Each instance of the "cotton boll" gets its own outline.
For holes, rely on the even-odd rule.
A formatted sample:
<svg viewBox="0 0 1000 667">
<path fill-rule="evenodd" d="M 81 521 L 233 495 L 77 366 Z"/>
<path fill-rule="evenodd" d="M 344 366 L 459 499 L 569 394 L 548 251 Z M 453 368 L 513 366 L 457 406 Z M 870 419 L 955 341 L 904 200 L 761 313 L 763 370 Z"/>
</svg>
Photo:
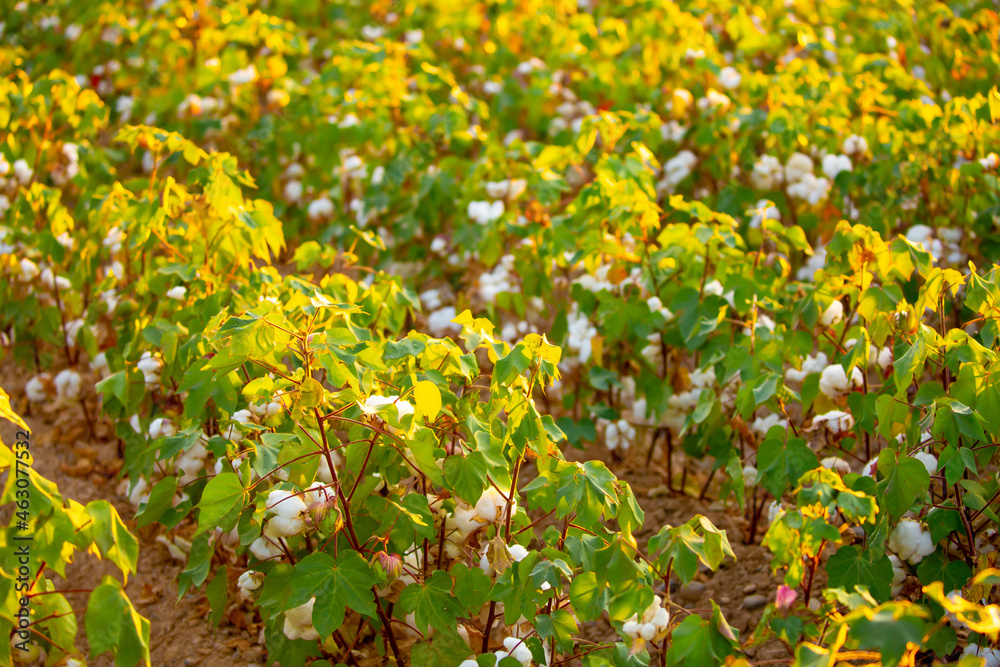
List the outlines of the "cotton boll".
<svg viewBox="0 0 1000 667">
<path fill-rule="evenodd" d="M 846 373 L 841 365 L 837 364 L 833 364 L 826 367 L 822 372 L 819 384 L 820 391 L 825 395 L 831 398 L 837 398 L 847 394 L 854 388 L 858 388 L 862 387 L 864 382 L 862 374 L 858 368 L 853 368 L 851 379 L 848 380 Z"/>
<path fill-rule="evenodd" d="M 810 172 L 802 175 L 801 179 L 796 182 L 790 184 L 787 189 L 788 195 L 795 199 L 806 201 L 811 205 L 816 205 L 820 202 L 826 200 L 829 194 L 830 186 L 830 181 L 826 178 L 818 178 Z"/>
<path fill-rule="evenodd" d="M 887 547 L 898 555 L 900 559 L 905 560 L 914 565 L 918 564 L 927 556 L 934 552 L 935 547 L 929 532 L 924 531 L 922 525 L 915 520 L 903 518 L 891 533 Z"/>
<path fill-rule="evenodd" d="M 800 383 L 809 375 L 815 373 L 820 373 L 825 369 L 828 364 L 828 359 L 825 353 L 819 351 L 815 356 L 811 355 L 807 356 L 803 361 L 800 370 L 792 368 L 788 369 L 785 375 L 786 381 Z"/>
<path fill-rule="evenodd" d="M 1000 649 L 995 649 L 987 646 L 981 647 L 974 644 L 969 644 L 963 650 L 962 657 L 969 656 L 975 656 L 983 659 L 984 667 L 1000 667 Z"/>
<path fill-rule="evenodd" d="M 166 296 L 167 298 L 177 300 L 184 300 L 186 293 L 186 288 L 183 286 L 176 286 L 167 291 Z"/>
<path fill-rule="evenodd" d="M 843 305 L 839 300 L 835 300 L 828 306 L 821 316 L 820 321 L 823 326 L 830 327 L 835 325 L 842 321 L 844 312 Z"/>
<path fill-rule="evenodd" d="M 57 374 L 54 380 L 57 396 L 61 401 L 74 401 L 80 398 L 81 378 L 80 374 L 73 370 L 69 369 L 65 369 Z"/>
<path fill-rule="evenodd" d="M 175 429 L 172 423 L 169 419 L 162 418 L 158 418 L 149 423 L 147 434 L 148 433 L 150 439 L 154 440 L 163 437 L 169 437 L 175 434 Z"/>
<path fill-rule="evenodd" d="M 784 179 L 784 170 L 780 162 L 776 157 L 769 155 L 763 155 L 756 162 L 750 175 L 751 184 L 754 188 L 762 190 L 770 190 L 775 189 L 780 186 Z"/>
<path fill-rule="evenodd" d="M 489 224 L 503 215 L 505 208 L 503 201 L 497 200 L 492 202 L 482 201 L 475 201 L 468 203 L 467 212 L 468 217 L 478 224 L 483 225 Z"/>
<path fill-rule="evenodd" d="M 443 338 L 451 334 L 458 334 L 461 330 L 461 326 L 452 321 L 457 315 L 455 306 L 445 306 L 434 311 L 428 317 L 428 328 L 435 337 L 439 338 Z"/>
<path fill-rule="evenodd" d="M 780 417 L 780 415 L 774 413 L 766 416 L 756 418 L 751 424 L 751 430 L 762 439 L 765 438 L 769 430 L 775 426 L 779 426 L 787 429 L 787 420 Z"/>
<path fill-rule="evenodd" d="M 748 487 L 753 487 L 756 483 L 758 475 L 758 471 L 753 465 L 748 465 L 743 468 L 744 485 Z"/>
<path fill-rule="evenodd" d="M 32 179 L 34 172 L 25 159 L 19 159 L 14 162 L 13 166 L 14 176 L 21 185 L 24 186 L 28 185 Z"/>
<path fill-rule="evenodd" d="M 837 175 L 844 171 L 849 172 L 853 170 L 853 165 L 850 158 L 846 155 L 840 155 L 828 154 L 823 156 L 822 161 L 822 168 L 823 172 L 831 181 L 836 179 Z"/>
<path fill-rule="evenodd" d="M 272 559 L 281 556 L 283 552 L 281 548 L 265 537 L 261 536 L 251 543 L 249 547 L 250 552 L 259 560 L 264 561 Z"/>
<path fill-rule="evenodd" d="M 312 621 L 313 608 L 316 600 L 313 596 L 308 602 L 304 604 L 286 611 L 283 628 L 284 633 L 288 639 L 294 640 L 298 639 L 309 640 L 314 640 L 319 639 L 319 634 L 313 626 Z"/>
<path fill-rule="evenodd" d="M 249 570 L 241 574 L 238 580 L 238 587 L 241 598 L 245 600 L 251 596 L 251 593 L 257 590 L 262 586 L 264 577 L 262 573 L 253 570 Z"/>
<path fill-rule="evenodd" d="M 274 489 L 270 491 L 267 500 L 267 511 L 272 514 L 280 518 L 287 519 L 298 519 L 308 509 L 300 496 L 290 491 L 279 489 Z"/>
<path fill-rule="evenodd" d="M 821 424 L 825 424 L 828 430 L 834 434 L 846 433 L 854 427 L 855 422 L 853 416 L 849 413 L 843 411 L 835 410 L 816 416 L 813 421 L 814 428 Z"/>
<path fill-rule="evenodd" d="M 48 373 L 42 373 L 28 380 L 25 386 L 26 393 L 30 401 L 35 402 L 43 402 L 49 400 L 50 392 L 55 390 L 51 377 Z"/>
<path fill-rule="evenodd" d="M 740 85 L 742 78 L 740 73 L 734 68 L 730 66 L 726 66 L 719 73 L 718 78 L 720 85 L 725 88 L 731 90 L 736 88 Z"/>
<path fill-rule="evenodd" d="M 845 475 L 851 472 L 850 464 L 845 460 L 839 457 L 827 457 L 822 459 L 820 463 L 824 468 L 832 470 L 842 475 Z"/>
<path fill-rule="evenodd" d="M 850 135 L 844 142 L 842 149 L 846 155 L 855 155 L 867 153 L 868 145 L 864 137 L 857 135 Z"/>
<path fill-rule="evenodd" d="M 812 159 L 808 156 L 798 152 L 794 152 L 785 165 L 784 174 L 784 179 L 789 184 L 793 184 L 799 182 L 807 174 L 812 174 L 814 167 Z"/>
<path fill-rule="evenodd" d="M 917 459 L 923 463 L 930 475 L 936 474 L 938 467 L 938 460 L 934 455 L 926 452 L 916 452 L 912 457 Z"/>
</svg>

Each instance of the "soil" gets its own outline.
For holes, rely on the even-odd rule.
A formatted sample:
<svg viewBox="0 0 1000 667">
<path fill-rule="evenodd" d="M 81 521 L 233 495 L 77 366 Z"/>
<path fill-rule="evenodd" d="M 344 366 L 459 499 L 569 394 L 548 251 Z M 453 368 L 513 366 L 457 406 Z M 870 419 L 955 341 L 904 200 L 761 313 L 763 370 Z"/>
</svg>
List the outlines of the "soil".
<svg viewBox="0 0 1000 667">
<path fill-rule="evenodd" d="M 138 574 L 129 578 L 126 591 L 140 613 L 151 621 L 151 661 L 156 667 L 258 665 L 266 664 L 264 648 L 258 641 L 260 627 L 247 608 L 235 602 L 235 570 L 230 567 L 230 607 L 217 630 L 208 623 L 209 604 L 202 591 L 189 592 L 178 600 L 177 576 L 185 568 L 157 538 L 163 529 L 155 525 L 137 530 L 131 520 L 135 509 L 119 490 L 118 475 L 122 463 L 109 421 L 97 419 L 97 397 L 92 393 L 86 398 L 91 427 L 80 406 L 29 406 L 23 388 L 31 375 L 7 362 L 0 366 L 0 385 L 10 394 L 13 407 L 32 427 L 31 444 L 37 471 L 56 483 L 64 497 L 83 503 L 102 498 L 112 502 L 140 540 Z M 769 572 L 770 556 L 760 544 L 761 530 L 752 544 L 746 544 L 748 521 L 734 508 L 728 509 L 717 501 L 696 499 L 706 475 L 692 471 L 687 478 L 687 494 L 680 493 L 682 461 L 674 461 L 673 493 L 665 487 L 666 471 L 661 464 L 647 465 L 645 451 L 635 451 L 608 466 L 631 486 L 646 514 L 645 526 L 636 536 L 642 545 L 664 525 L 679 525 L 702 513 L 716 525 L 726 530 L 737 560 L 727 559 L 716 573 L 702 569 L 695 579 L 704 586 L 672 591 L 673 613 L 698 613 L 708 617 L 713 599 L 744 642 L 751 635 L 764 609 L 749 611 L 743 607 L 747 595 L 763 595 L 772 603 L 779 580 Z M 92 555 L 78 552 L 68 569 L 66 582 L 49 572 L 60 589 L 84 589 L 96 586 L 105 575 L 122 576 L 115 566 Z M 789 659 L 789 651 L 776 640 L 747 650 L 747 657 L 758 660 Z M 590 641 L 614 639 L 615 633 L 609 624 L 597 621 L 581 629 Z M 588 450 L 567 449 L 567 459 L 608 459 L 608 452 L 592 447 Z M 377 657 L 365 651 L 356 654 L 360 667 L 378 665 Z M 0 435 L 6 443 L 12 442 L 15 428 L 6 421 L 0 421 Z M 69 593 L 68 598 L 75 609 L 86 607 L 87 594 Z M 77 649 L 86 655 L 88 651 L 81 612 Z M 88 664 L 109 667 L 114 662 L 108 654 Z"/>
</svg>

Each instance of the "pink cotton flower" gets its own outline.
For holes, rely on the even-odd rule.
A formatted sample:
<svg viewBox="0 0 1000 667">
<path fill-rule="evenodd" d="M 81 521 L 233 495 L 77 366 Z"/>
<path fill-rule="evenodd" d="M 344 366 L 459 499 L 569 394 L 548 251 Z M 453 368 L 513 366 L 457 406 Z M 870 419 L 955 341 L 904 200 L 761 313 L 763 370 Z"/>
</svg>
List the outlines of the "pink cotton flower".
<svg viewBox="0 0 1000 667">
<path fill-rule="evenodd" d="M 776 593 L 775 603 L 777 611 L 783 616 L 790 610 L 798 596 L 797 591 L 786 585 L 780 585 Z"/>
</svg>

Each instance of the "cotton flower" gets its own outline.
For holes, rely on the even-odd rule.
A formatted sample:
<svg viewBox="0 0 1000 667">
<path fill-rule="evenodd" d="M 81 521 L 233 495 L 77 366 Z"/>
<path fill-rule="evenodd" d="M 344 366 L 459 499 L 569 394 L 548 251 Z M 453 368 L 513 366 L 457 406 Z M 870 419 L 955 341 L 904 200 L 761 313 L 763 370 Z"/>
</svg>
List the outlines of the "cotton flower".
<svg viewBox="0 0 1000 667">
<path fill-rule="evenodd" d="M 925 531 L 920 523 L 911 519 L 904 518 L 897 525 L 889 537 L 888 548 L 897 554 L 899 558 L 915 565 L 921 562 L 923 558 L 934 552 L 935 546 L 929 532 Z"/>
<path fill-rule="evenodd" d="M 293 640 L 299 639 L 308 640 L 314 640 L 319 639 L 319 634 L 314 627 L 312 620 L 313 609 L 316 599 L 314 596 L 308 602 L 304 604 L 286 611 L 283 628 L 284 633 L 288 639 Z"/>
<path fill-rule="evenodd" d="M 843 308 L 843 304 L 838 300 L 834 300 L 826 309 L 821 316 L 820 321 L 823 326 L 830 327 L 839 323 L 843 318 L 844 309 Z"/>
<path fill-rule="evenodd" d="M 861 372 L 856 366 L 852 371 L 852 375 L 850 380 L 848 380 L 846 373 L 840 364 L 833 364 L 826 367 L 822 372 L 819 384 L 820 391 L 825 395 L 831 398 L 837 398 L 847 394 L 854 388 L 862 388 L 864 380 Z"/>
</svg>

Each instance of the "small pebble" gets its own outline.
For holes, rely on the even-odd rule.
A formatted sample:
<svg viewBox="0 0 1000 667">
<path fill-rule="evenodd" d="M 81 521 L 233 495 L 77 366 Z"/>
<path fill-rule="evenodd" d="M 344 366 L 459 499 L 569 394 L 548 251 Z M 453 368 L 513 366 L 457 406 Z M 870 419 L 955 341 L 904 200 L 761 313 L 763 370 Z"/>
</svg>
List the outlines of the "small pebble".
<svg viewBox="0 0 1000 667">
<path fill-rule="evenodd" d="M 725 597 L 720 598 L 719 603 L 723 605 L 726 605 L 731 603 L 731 598 L 727 597 L 723 596 Z"/>
<path fill-rule="evenodd" d="M 756 584 L 751 583 L 745 586 L 742 592 L 746 595 L 752 594 L 756 592 L 757 588 Z"/>
<path fill-rule="evenodd" d="M 701 597 L 705 590 L 705 585 L 702 583 L 697 581 L 693 581 L 682 588 L 679 593 L 679 596 L 686 601 L 697 601 Z"/>
<path fill-rule="evenodd" d="M 756 594 L 748 596 L 744 599 L 743 606 L 745 610 L 752 611 L 761 608 L 767 604 L 767 598 L 762 595 Z"/>
</svg>

